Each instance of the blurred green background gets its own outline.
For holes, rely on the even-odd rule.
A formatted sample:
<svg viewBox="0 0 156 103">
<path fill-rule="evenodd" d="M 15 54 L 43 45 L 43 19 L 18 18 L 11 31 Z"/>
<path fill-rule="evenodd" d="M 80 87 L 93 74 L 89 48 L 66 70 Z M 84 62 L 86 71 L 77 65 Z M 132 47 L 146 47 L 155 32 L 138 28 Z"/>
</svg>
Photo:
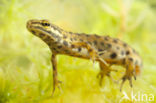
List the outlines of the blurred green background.
<svg viewBox="0 0 156 103">
<path fill-rule="evenodd" d="M 0 0 L 0 103 L 120 103 L 128 103 L 135 102 L 130 99 L 121 99 L 126 93 L 130 98 L 132 91 L 138 95 L 137 93 L 146 94 L 149 98 L 151 95 L 156 96 L 156 55 L 155 57 L 156 47 L 156 1 L 152 0 Z M 44 42 L 27 31 L 26 26 L 26 22 L 30 19 L 46 19 L 66 30 L 74 32 L 84 32 L 89 34 L 96 33 L 100 35 L 108 35 L 119 38 L 129 44 L 139 52 L 143 60 L 144 66 L 141 74 L 135 82 L 133 79 L 133 90 L 126 81 L 122 92 L 119 91 L 120 84 L 116 84 L 107 78 L 104 79 L 102 88 L 98 84 L 98 80 L 96 76 L 99 71 L 98 63 L 97 62 L 93 68 L 93 63 L 89 60 L 80 59 L 63 55 L 58 56 L 58 73 L 59 80 L 63 81 L 62 88 L 62 93 L 57 89 L 54 96 L 50 98 L 52 90 L 52 72 L 50 59 L 51 53 L 48 47 Z M 114 65 L 113 68 L 118 68 L 119 72 L 117 73 L 112 73 L 113 77 L 117 80 L 123 75 L 123 68 Z M 139 101 L 136 103 L 141 103 L 144 101 Z M 156 98 L 152 102 L 156 102 Z"/>
</svg>

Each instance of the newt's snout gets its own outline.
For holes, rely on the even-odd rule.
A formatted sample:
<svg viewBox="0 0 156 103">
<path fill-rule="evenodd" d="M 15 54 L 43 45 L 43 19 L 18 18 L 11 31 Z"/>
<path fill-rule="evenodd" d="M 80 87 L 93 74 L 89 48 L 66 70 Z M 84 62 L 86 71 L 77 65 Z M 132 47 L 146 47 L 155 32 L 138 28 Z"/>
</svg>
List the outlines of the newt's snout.
<svg viewBox="0 0 156 103">
<path fill-rule="evenodd" d="M 33 20 L 29 20 L 29 22 L 28 20 L 26 26 L 29 31 L 32 26 Z"/>
</svg>

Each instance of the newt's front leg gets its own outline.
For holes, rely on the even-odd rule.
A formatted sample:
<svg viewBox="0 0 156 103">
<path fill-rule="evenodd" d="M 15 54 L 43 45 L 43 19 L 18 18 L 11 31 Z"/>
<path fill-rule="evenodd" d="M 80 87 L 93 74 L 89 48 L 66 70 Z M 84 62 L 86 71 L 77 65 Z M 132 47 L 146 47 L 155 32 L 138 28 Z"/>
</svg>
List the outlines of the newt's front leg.
<svg viewBox="0 0 156 103">
<path fill-rule="evenodd" d="M 52 54 L 51 61 L 53 69 L 53 89 L 52 96 L 54 94 L 56 86 L 60 89 L 60 85 L 61 81 L 58 80 L 57 73 L 57 63 L 56 54 Z"/>
</svg>

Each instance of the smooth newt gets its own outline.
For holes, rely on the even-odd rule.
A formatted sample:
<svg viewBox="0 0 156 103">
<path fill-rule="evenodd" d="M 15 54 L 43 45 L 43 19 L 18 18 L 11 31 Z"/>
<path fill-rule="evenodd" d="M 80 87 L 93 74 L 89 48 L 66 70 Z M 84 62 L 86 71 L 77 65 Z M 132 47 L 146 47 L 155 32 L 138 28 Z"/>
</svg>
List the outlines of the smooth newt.
<svg viewBox="0 0 156 103">
<path fill-rule="evenodd" d="M 130 85 L 132 88 L 132 78 L 133 76 L 136 81 L 136 75 L 140 73 L 142 66 L 142 60 L 137 52 L 127 44 L 124 42 L 116 38 L 112 38 L 108 36 L 90 35 L 83 33 L 75 33 L 66 31 L 51 23 L 47 20 L 29 20 L 27 23 L 27 28 L 30 32 L 44 41 L 49 47 L 52 52 L 51 63 L 52 63 L 53 71 L 53 93 L 54 93 L 56 86 L 60 88 L 60 82 L 57 77 L 57 63 L 56 56 L 59 54 L 63 54 L 71 56 L 83 58 L 88 59 L 99 62 L 100 70 L 98 76 L 100 79 L 100 86 L 104 76 L 106 76 L 111 77 L 109 72 L 113 71 L 115 71 L 109 67 L 112 65 L 120 65 L 126 68 L 126 71 L 122 78 L 122 82 L 120 88 L 121 91 L 123 85 L 126 80 L 129 80 Z"/>
</svg>

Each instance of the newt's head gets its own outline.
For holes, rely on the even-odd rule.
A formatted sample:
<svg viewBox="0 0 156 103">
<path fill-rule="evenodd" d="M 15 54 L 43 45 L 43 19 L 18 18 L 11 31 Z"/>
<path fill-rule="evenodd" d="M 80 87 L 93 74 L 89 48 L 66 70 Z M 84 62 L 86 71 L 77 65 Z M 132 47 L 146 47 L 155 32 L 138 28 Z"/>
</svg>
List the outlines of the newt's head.
<svg viewBox="0 0 156 103">
<path fill-rule="evenodd" d="M 27 29 L 31 32 L 36 35 L 39 33 L 45 33 L 43 34 L 48 33 L 49 33 L 49 32 L 51 29 L 51 25 L 49 21 L 47 20 L 39 20 L 35 19 L 37 20 L 33 19 L 35 20 L 29 20 L 27 23 Z"/>
<path fill-rule="evenodd" d="M 61 38 L 62 34 L 61 33 L 62 29 L 61 29 L 53 24 L 52 24 L 47 20 L 39 20 L 35 19 L 33 20 L 29 20 L 27 23 L 27 28 L 30 32 L 39 37 L 43 39 L 45 36 L 49 36 L 54 40 L 59 39 L 60 36 Z"/>
</svg>

